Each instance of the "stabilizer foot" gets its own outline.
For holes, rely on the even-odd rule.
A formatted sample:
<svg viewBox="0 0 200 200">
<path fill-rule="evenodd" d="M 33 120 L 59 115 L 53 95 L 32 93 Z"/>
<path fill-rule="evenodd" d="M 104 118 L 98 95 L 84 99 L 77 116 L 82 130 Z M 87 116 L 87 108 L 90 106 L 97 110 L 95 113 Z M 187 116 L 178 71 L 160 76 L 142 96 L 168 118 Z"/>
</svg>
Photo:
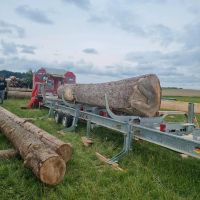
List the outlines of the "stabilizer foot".
<svg viewBox="0 0 200 200">
<path fill-rule="evenodd" d="M 108 164 L 114 169 L 120 171 L 125 171 L 123 169 L 119 167 L 118 163 L 114 162 L 111 162 L 111 160 L 102 155 L 97 152 L 96 151 L 96 155 L 98 159 L 102 162 L 106 164 Z"/>
<path fill-rule="evenodd" d="M 82 142 L 84 146 L 88 147 L 92 145 L 93 143 L 93 141 L 92 140 L 87 138 L 88 137 L 81 137 Z"/>
</svg>

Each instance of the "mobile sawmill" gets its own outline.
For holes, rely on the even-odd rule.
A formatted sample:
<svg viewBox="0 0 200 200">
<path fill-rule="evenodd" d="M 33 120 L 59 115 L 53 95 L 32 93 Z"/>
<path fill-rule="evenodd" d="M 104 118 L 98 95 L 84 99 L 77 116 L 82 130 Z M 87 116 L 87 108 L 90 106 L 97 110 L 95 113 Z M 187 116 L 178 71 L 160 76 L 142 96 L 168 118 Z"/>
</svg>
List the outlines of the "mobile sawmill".
<svg viewBox="0 0 200 200">
<path fill-rule="evenodd" d="M 86 137 L 89 141 L 92 138 L 91 129 L 98 125 L 118 132 L 122 134 L 124 138 L 122 150 L 111 158 L 106 160 L 107 163 L 114 164 L 124 157 L 134 146 L 134 139 L 141 139 L 167 148 L 193 157 L 200 158 L 200 130 L 194 122 L 195 115 L 194 112 L 194 104 L 190 103 L 188 105 L 188 112 L 186 113 L 173 111 L 165 111 L 159 112 L 161 99 L 161 89 L 159 80 L 156 75 L 151 74 L 113 82 L 94 84 L 63 84 L 58 87 L 57 91 L 57 95 L 50 95 L 45 92 L 45 83 L 39 84 L 39 88 L 38 99 L 40 99 L 39 106 L 46 106 L 49 110 L 48 117 L 53 117 L 57 123 L 62 123 L 64 127 L 62 132 L 74 131 L 77 126 L 80 119 L 86 121 L 87 129 Z M 166 116 L 172 114 L 184 114 L 186 117 L 186 122 L 179 123 L 175 122 L 168 122 L 165 120 Z"/>
</svg>

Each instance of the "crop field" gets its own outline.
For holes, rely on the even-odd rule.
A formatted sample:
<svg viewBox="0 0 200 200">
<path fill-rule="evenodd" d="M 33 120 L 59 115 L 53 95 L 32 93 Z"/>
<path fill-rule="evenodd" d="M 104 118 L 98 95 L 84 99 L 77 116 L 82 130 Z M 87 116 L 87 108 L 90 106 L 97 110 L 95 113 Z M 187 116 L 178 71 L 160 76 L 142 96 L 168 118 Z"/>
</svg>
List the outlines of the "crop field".
<svg viewBox="0 0 200 200">
<path fill-rule="evenodd" d="M 162 88 L 162 96 L 174 96 L 172 97 L 176 96 L 189 97 L 200 97 L 200 90 L 184 89 L 180 89 L 176 88 L 178 89 L 168 88 Z"/>
<path fill-rule="evenodd" d="M 200 103 L 200 97 L 192 96 L 163 96 L 163 98 L 170 99 L 176 99 L 178 101 L 189 102 L 196 103 Z"/>
<path fill-rule="evenodd" d="M 93 133 L 94 145 L 88 148 L 83 146 L 80 136 L 84 136 L 86 132 L 86 125 L 81 122 L 75 132 L 69 132 L 62 136 L 57 132 L 62 129 L 62 126 L 57 124 L 52 120 L 37 120 L 33 123 L 64 141 L 69 142 L 73 145 L 74 150 L 72 160 L 68 163 L 66 173 L 63 181 L 59 184 L 55 186 L 48 186 L 40 182 L 31 171 L 23 166 L 23 161 L 18 155 L 16 158 L 0 160 L 0 200 L 16 199 L 25 200 L 37 199 L 52 200 L 59 200 L 63 199 L 68 200 L 90 199 L 111 200 L 116 199 L 130 200 L 134 199 L 149 200 L 163 199 L 170 200 L 181 200 L 185 199 L 190 200 L 196 200 L 200 199 L 200 160 L 189 157 L 184 159 L 179 154 L 175 152 L 144 141 L 133 141 L 133 149 L 119 164 L 124 171 L 116 171 L 109 166 L 102 163 L 95 156 L 96 151 L 108 157 L 110 157 L 120 151 L 123 143 L 123 139 L 121 135 L 101 127 L 93 129 Z M 21 117 L 40 117 L 46 115 L 48 110 L 44 109 L 23 110 L 19 107 L 26 105 L 27 100 L 6 100 L 3 106 L 14 113 Z M 12 146 L 2 133 L 0 133 L 0 149 L 7 149 Z M 167 120 L 180 121 L 184 120 L 182 115 L 175 118 L 170 116 Z M 198 115 L 198 120 L 200 123 L 200 116 Z M 193 101 L 199 101 L 198 98 Z"/>
</svg>

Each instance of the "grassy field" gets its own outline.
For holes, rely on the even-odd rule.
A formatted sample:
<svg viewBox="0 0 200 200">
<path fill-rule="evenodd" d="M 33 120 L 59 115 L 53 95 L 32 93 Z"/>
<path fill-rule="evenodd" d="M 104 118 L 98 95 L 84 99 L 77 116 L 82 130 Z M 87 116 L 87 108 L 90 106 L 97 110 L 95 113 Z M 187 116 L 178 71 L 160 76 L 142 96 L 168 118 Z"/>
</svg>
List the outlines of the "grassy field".
<svg viewBox="0 0 200 200">
<path fill-rule="evenodd" d="M 200 103 L 200 97 L 186 96 L 164 96 L 162 97 L 167 99 L 168 98 L 172 98 L 178 100 L 176 101 L 181 101 L 195 103 Z"/>
<path fill-rule="evenodd" d="M 200 90 L 187 89 L 169 88 L 162 88 L 162 96 L 193 96 L 200 97 Z"/>
<path fill-rule="evenodd" d="M 15 199 L 22 199 L 26 200 L 33 199 L 44 199 L 48 200 L 55 199 L 63 199 L 67 200 L 76 199 L 98 199 L 103 200 L 118 199 L 129 200 L 136 199 L 147 200 L 164 199 L 168 200 L 191 199 L 200 199 L 200 160 L 192 158 L 184 159 L 177 153 L 161 147 L 142 141 L 134 141 L 133 146 L 133 150 L 127 157 L 120 161 L 120 166 L 127 171 L 125 172 L 116 171 L 108 166 L 101 163 L 95 156 L 96 151 L 109 157 L 120 151 L 123 141 L 121 135 L 103 128 L 97 128 L 93 131 L 94 145 L 90 148 L 85 148 L 82 144 L 80 139 L 86 132 L 86 128 L 85 124 L 80 124 L 75 132 L 70 132 L 63 136 L 57 133 L 62 127 L 49 120 L 36 120 L 35 124 L 61 139 L 72 143 L 74 150 L 73 159 L 68 163 L 66 175 L 62 183 L 56 186 L 48 186 L 40 182 L 31 171 L 23 166 L 23 161 L 20 157 L 4 160 L 0 160 L 0 200 Z M 14 113 L 22 117 L 38 117 L 47 114 L 47 110 L 23 110 L 19 107 L 25 105 L 25 100 L 7 100 L 3 106 Z M 0 149 L 6 149 L 12 145 L 8 141 L 0 132 Z"/>
</svg>

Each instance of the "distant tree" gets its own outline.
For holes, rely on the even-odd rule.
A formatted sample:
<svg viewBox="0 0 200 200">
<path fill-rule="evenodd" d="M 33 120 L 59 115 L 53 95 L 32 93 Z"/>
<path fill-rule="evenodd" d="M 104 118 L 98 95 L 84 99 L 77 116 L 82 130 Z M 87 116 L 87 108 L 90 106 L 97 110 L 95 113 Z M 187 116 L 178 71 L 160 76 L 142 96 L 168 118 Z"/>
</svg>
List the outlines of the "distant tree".
<svg viewBox="0 0 200 200">
<path fill-rule="evenodd" d="M 9 78 L 10 76 L 14 76 L 21 79 L 24 78 L 26 73 L 16 72 L 9 71 L 5 70 L 1 70 L 0 72 L 0 76 L 4 76 L 5 78 Z"/>
<path fill-rule="evenodd" d="M 23 87 L 32 88 L 32 81 L 33 73 L 31 69 L 26 72 L 27 73 L 23 72 L 22 73 L 20 72 L 14 72 L 5 70 L 1 70 L 0 72 L 0 76 L 2 76 L 6 78 L 9 78 L 11 76 L 15 76 L 15 77 L 20 79 L 23 86 Z"/>
<path fill-rule="evenodd" d="M 32 88 L 33 84 L 32 81 L 33 73 L 31 69 L 25 73 L 25 75 L 24 79 L 23 79 L 25 84 L 26 84 L 28 88 Z"/>
</svg>

